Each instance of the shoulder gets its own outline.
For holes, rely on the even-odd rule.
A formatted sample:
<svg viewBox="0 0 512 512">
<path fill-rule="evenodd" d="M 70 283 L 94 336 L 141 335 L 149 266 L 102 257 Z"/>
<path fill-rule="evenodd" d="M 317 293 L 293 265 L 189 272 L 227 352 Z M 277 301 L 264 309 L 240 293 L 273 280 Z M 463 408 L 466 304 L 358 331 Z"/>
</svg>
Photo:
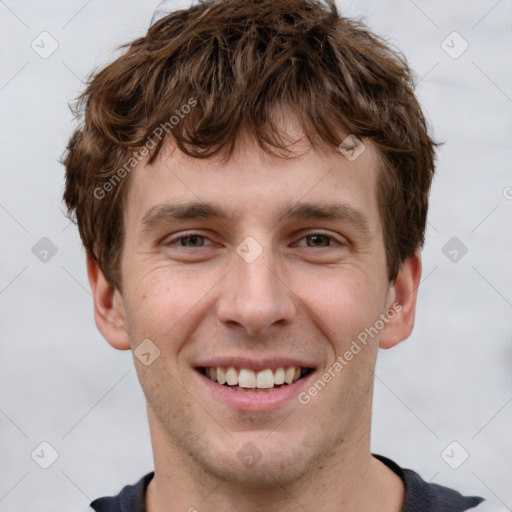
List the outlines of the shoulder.
<svg viewBox="0 0 512 512">
<path fill-rule="evenodd" d="M 401 512 L 461 512 L 478 507 L 476 512 L 484 511 L 479 506 L 485 499 L 478 496 L 464 496 L 455 490 L 435 483 L 429 483 L 424 480 L 413 470 L 402 468 L 393 461 L 383 456 L 374 454 L 374 456 L 386 465 L 403 479 L 405 487 L 405 499 L 403 508 Z"/>
<path fill-rule="evenodd" d="M 144 476 L 136 483 L 132 485 L 125 485 L 118 495 L 114 496 L 98 498 L 91 503 L 89 510 L 93 510 L 97 512 L 146 512 L 145 505 L 145 498 L 147 487 L 154 475 L 154 471 Z"/>
</svg>

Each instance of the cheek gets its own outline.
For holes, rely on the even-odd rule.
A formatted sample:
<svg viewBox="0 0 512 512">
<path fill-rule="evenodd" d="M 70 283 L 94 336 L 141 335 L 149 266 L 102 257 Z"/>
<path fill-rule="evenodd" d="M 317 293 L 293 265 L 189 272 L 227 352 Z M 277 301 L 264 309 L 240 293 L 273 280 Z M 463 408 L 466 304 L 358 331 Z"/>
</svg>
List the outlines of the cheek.
<svg viewBox="0 0 512 512">
<path fill-rule="evenodd" d="M 137 338 L 150 338 L 168 345 L 169 340 L 179 332 L 181 337 L 185 337 L 187 322 L 191 322 L 200 311 L 207 295 L 217 280 L 213 277 L 195 275 L 191 272 L 180 269 L 172 269 L 168 266 L 154 267 L 151 271 L 139 276 L 134 272 L 131 276 L 129 286 L 126 290 L 127 301 L 127 317 L 131 325 L 131 330 Z"/>
<path fill-rule="evenodd" d="M 133 350 L 145 339 L 149 339 L 158 347 L 159 355 L 151 364 L 147 366 L 136 361 L 137 373 L 148 403 L 161 414 L 171 415 L 171 411 L 161 405 L 173 401 L 182 400 L 186 403 L 187 397 L 180 394 L 184 383 L 180 381 L 177 365 L 177 355 L 189 336 L 198 318 L 200 300 L 206 293 L 198 283 L 184 272 L 171 272 L 170 268 L 159 267 L 143 274 L 131 273 L 129 285 L 125 289 L 125 310 Z M 170 419 L 161 417 L 162 422 Z"/>
<path fill-rule="evenodd" d="M 311 319 L 318 322 L 318 326 L 336 346 L 337 351 L 342 349 L 366 329 L 375 324 L 383 310 L 386 298 L 387 290 L 381 279 L 377 279 L 366 268 L 346 266 L 337 270 L 330 270 L 323 275 L 317 275 L 314 279 L 308 278 L 302 285 L 300 292 L 301 301 L 311 313 Z"/>
</svg>

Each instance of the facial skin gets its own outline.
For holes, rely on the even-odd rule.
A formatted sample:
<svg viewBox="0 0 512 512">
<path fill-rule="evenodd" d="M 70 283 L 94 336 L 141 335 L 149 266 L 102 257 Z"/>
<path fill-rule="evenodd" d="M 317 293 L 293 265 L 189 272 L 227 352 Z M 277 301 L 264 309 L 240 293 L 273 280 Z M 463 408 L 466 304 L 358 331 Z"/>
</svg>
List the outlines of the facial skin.
<svg viewBox="0 0 512 512">
<path fill-rule="evenodd" d="M 121 261 L 122 293 L 110 287 L 95 262 L 88 260 L 89 277 L 95 300 L 95 317 L 98 328 L 111 345 L 122 350 L 135 348 L 148 338 L 160 349 L 160 355 L 149 367 L 134 359 L 147 402 L 155 463 L 155 476 L 148 489 L 147 505 L 149 512 L 172 510 L 231 511 L 354 510 L 399 512 L 403 498 L 403 486 L 396 475 L 370 455 L 370 427 L 374 369 L 378 348 L 389 348 L 408 337 L 413 327 L 416 296 L 421 272 L 419 253 L 404 262 L 395 284 L 388 282 L 382 228 L 377 207 L 376 184 L 379 156 L 368 140 L 365 151 L 353 162 L 337 151 L 315 152 L 302 141 L 295 146 L 303 155 L 294 159 L 280 159 L 264 153 L 250 137 L 242 135 L 232 158 L 226 164 L 217 159 L 193 159 L 178 151 L 161 153 L 153 165 L 141 165 L 132 171 L 125 206 L 125 242 Z M 239 410 L 218 399 L 195 369 L 199 362 L 221 356 L 253 359 L 295 357 L 316 369 L 309 387 L 349 349 L 352 342 L 395 303 L 402 307 L 378 334 L 306 405 L 294 398 L 270 410 Z M 228 211 L 228 218 L 161 219 L 144 230 L 142 220 L 154 206 L 180 202 L 212 203 Z M 287 219 L 285 213 L 297 203 L 342 204 L 366 220 L 368 230 L 364 231 L 349 219 Z M 248 235 L 255 239 L 263 252 L 249 264 L 235 250 Z M 243 464 L 237 454 L 248 442 L 256 446 L 261 458 L 251 467 Z"/>
</svg>

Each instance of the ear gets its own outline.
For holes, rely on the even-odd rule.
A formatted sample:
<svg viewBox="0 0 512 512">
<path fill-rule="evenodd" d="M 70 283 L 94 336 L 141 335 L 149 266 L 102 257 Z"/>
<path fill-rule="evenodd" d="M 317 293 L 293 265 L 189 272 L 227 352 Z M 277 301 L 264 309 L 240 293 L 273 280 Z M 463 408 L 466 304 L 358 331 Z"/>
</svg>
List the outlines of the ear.
<svg viewBox="0 0 512 512">
<path fill-rule="evenodd" d="M 413 256 L 404 260 L 394 283 L 390 285 L 387 301 L 386 315 L 389 319 L 381 333 L 379 347 L 385 349 L 393 347 L 410 336 L 414 326 L 416 302 L 421 275 L 421 259 L 419 249 Z"/>
<path fill-rule="evenodd" d="M 119 350 L 126 350 L 130 349 L 129 337 L 125 322 L 125 315 L 120 293 L 109 284 L 97 262 L 87 255 L 87 271 L 94 301 L 94 313 L 96 325 L 98 329 L 111 346 Z"/>
</svg>

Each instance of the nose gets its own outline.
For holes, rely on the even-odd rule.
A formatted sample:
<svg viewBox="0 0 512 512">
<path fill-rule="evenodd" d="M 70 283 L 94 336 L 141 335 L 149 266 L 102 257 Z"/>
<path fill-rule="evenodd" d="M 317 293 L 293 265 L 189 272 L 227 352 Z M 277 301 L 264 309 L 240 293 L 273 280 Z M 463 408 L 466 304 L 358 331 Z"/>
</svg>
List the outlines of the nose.
<svg viewBox="0 0 512 512">
<path fill-rule="evenodd" d="M 271 256 L 270 249 L 266 249 L 252 262 L 247 261 L 236 252 L 233 256 L 233 268 L 226 276 L 222 282 L 221 295 L 217 302 L 217 313 L 220 320 L 231 327 L 235 326 L 246 331 L 250 336 L 256 337 L 262 335 L 273 326 L 291 324 L 296 314 L 296 308 L 297 298 L 291 289 L 287 286 L 285 273 L 278 264 L 277 259 Z"/>
</svg>

